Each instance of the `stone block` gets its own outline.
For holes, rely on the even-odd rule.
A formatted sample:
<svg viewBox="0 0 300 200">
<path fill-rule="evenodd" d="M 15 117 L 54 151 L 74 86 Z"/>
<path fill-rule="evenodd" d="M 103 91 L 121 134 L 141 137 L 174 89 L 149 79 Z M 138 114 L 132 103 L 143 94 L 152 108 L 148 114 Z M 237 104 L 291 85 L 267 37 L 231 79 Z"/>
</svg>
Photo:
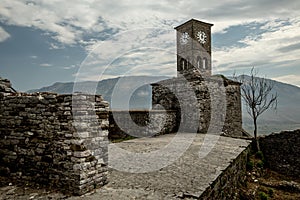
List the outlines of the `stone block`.
<svg viewBox="0 0 300 200">
<path fill-rule="evenodd" d="M 91 155 L 91 154 L 90 150 L 86 150 L 84 151 L 77 151 L 73 152 L 73 156 L 78 158 L 82 158 L 87 157 L 90 155 Z"/>
<path fill-rule="evenodd" d="M 74 132 L 73 135 L 75 137 L 82 138 L 83 139 L 91 137 L 90 136 L 89 132 L 85 131 L 87 132 Z"/>
</svg>

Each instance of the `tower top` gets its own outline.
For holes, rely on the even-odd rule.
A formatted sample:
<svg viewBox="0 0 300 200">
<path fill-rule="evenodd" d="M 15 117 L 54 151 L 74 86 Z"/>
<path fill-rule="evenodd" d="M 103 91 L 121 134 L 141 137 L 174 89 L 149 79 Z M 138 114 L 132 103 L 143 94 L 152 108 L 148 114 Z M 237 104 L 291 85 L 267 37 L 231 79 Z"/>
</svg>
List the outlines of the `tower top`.
<svg viewBox="0 0 300 200">
<path fill-rule="evenodd" d="M 211 26 L 210 27 L 214 25 L 215 24 L 208 23 L 194 19 L 193 18 L 188 21 L 174 28 L 175 29 L 177 30 L 184 26 L 188 24 L 195 24 L 193 23 L 202 24 L 207 26 Z"/>
<path fill-rule="evenodd" d="M 199 74 L 202 76 L 210 76 L 212 71 L 211 58 L 211 28 L 213 24 L 208 23 L 193 19 L 188 21 L 176 27 L 175 26 L 177 41 L 177 77 L 182 75 L 187 78 L 196 75 L 194 74 Z"/>
</svg>

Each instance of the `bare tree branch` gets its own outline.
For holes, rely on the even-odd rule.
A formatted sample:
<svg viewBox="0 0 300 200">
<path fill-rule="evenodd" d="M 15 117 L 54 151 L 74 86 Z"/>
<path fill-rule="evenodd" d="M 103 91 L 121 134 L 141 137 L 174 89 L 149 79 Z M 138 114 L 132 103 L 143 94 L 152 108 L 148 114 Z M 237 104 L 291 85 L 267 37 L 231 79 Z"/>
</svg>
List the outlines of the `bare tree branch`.
<svg viewBox="0 0 300 200">
<path fill-rule="evenodd" d="M 272 92 L 274 86 L 274 82 L 270 81 L 265 78 L 257 78 L 258 72 L 253 66 L 250 72 L 250 76 L 243 75 L 239 76 L 233 75 L 234 79 L 242 84 L 241 89 L 241 94 L 244 101 L 246 105 L 247 112 L 253 120 L 254 126 L 254 137 L 256 141 L 258 150 L 259 150 L 259 147 L 257 139 L 257 120 L 259 116 L 267 110 L 271 108 L 276 110 L 277 106 L 277 99 L 278 95 L 273 93 Z"/>
</svg>

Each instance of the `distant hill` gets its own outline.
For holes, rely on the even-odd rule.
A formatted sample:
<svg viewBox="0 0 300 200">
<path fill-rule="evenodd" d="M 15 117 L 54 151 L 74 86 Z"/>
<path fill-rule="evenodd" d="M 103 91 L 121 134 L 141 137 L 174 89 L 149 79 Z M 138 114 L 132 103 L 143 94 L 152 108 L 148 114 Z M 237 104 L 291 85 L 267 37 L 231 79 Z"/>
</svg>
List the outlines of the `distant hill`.
<svg viewBox="0 0 300 200">
<path fill-rule="evenodd" d="M 278 104 L 277 111 L 268 110 L 259 117 L 258 121 L 260 134 L 266 134 L 283 130 L 288 130 L 300 128 L 300 88 L 293 85 L 283 83 L 275 81 L 268 79 L 274 82 L 274 92 L 277 92 L 278 96 Z M 143 76 L 133 76 L 131 77 L 126 77 L 109 79 L 103 80 L 97 83 L 92 81 L 76 83 L 76 89 L 94 94 L 94 89 L 96 89 L 96 94 L 101 94 L 105 100 L 111 102 L 111 96 L 116 94 L 112 106 L 113 109 L 127 109 L 127 105 L 124 104 L 124 100 L 122 97 L 127 95 L 121 92 L 128 91 L 127 88 L 133 86 L 137 83 L 145 82 L 155 82 L 158 80 L 168 79 L 164 76 L 159 77 Z M 147 109 L 151 108 L 151 88 L 149 84 L 145 84 L 134 92 L 130 99 L 129 104 L 129 109 Z M 73 93 L 74 82 L 69 82 L 67 83 L 56 83 L 50 86 L 27 91 L 30 93 L 37 92 L 53 92 L 62 94 Z M 245 108 L 243 103 L 243 125 L 246 130 L 251 133 L 252 131 L 252 121 Z M 118 85 L 119 91 L 114 93 L 115 87 L 117 83 L 121 83 Z M 122 87 L 127 87 L 123 91 Z"/>
<path fill-rule="evenodd" d="M 62 94 L 70 94 L 74 92 L 80 92 L 94 94 L 98 94 L 102 95 L 105 100 L 111 103 L 111 108 L 120 110 L 124 109 L 128 109 L 128 104 L 124 103 L 125 100 L 124 97 L 128 96 L 129 88 L 134 88 L 140 85 L 133 93 L 131 96 L 129 103 L 129 109 L 151 109 L 151 97 L 152 99 L 151 86 L 147 83 L 154 83 L 166 79 L 171 78 L 164 76 L 129 76 L 127 77 L 121 77 L 109 79 L 102 80 L 97 83 L 92 81 L 79 82 L 75 84 L 72 82 L 63 83 L 59 82 L 53 84 L 53 85 L 45 87 L 39 89 L 35 89 L 27 91 L 28 93 L 41 92 L 52 92 Z M 115 95 L 112 103 L 112 95 Z"/>
</svg>

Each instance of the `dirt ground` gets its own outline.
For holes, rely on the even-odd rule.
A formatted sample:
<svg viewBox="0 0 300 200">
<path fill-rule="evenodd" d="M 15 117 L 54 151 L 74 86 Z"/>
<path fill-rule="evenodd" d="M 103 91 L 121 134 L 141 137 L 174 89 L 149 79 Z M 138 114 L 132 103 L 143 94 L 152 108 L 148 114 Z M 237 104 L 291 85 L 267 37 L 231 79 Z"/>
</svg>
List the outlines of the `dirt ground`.
<svg viewBox="0 0 300 200">
<path fill-rule="evenodd" d="M 38 185 L 36 184 L 29 183 L 27 184 L 21 183 L 20 184 L 18 180 L 12 180 L 7 177 L 1 177 L 0 175 L 0 200 L 28 200 L 32 199 L 51 200 L 66 199 L 68 196 L 61 193 L 55 190 L 51 190 L 50 188 L 46 188 Z"/>
<path fill-rule="evenodd" d="M 294 177 L 289 177 L 276 172 L 269 169 L 264 162 L 264 159 L 259 156 L 252 155 L 248 163 L 247 164 L 248 168 L 246 181 L 245 186 L 240 189 L 240 200 L 270 200 L 272 199 L 277 200 L 296 200 L 300 199 L 300 180 Z"/>
</svg>

